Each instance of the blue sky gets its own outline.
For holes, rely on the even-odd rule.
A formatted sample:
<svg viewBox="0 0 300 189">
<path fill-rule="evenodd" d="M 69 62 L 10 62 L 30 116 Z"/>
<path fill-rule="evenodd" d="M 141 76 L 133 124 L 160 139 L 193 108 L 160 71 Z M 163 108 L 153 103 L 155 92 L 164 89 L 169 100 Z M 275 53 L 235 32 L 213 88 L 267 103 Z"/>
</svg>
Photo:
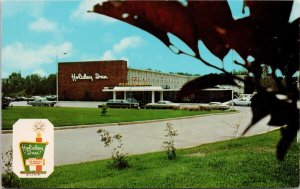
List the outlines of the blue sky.
<svg viewBox="0 0 300 189">
<path fill-rule="evenodd" d="M 87 13 L 86 10 L 91 10 L 95 2 L 94 0 L 70 1 L 57 1 L 53 0 L 43 1 L 20 1 L 4 0 L 1 4 L 2 13 L 1 56 L 1 70 L 2 78 L 7 76 L 13 72 L 21 72 L 23 76 L 34 73 L 45 75 L 56 73 L 57 65 L 57 56 L 59 61 L 74 61 L 95 60 L 124 59 L 128 61 L 128 65 L 132 68 L 145 69 L 149 68 L 166 72 L 185 72 L 197 74 L 204 74 L 216 72 L 216 70 L 206 66 L 199 61 L 184 55 L 176 55 L 161 42 L 151 35 L 144 31 L 120 21 L 97 14 Z M 245 16 L 241 12 L 242 2 L 234 0 L 229 4 L 235 19 L 241 18 L 249 15 L 250 10 L 246 10 Z M 202 56 L 209 61 L 214 61 L 221 65 L 221 61 L 207 52 L 202 48 L 203 51 Z M 232 58 L 238 57 L 238 55 L 229 55 L 226 60 L 228 63 L 227 70 L 240 69 L 240 67 L 230 64 Z M 173 42 L 179 47 L 184 50 L 187 48 L 178 40 L 172 38 Z"/>
</svg>

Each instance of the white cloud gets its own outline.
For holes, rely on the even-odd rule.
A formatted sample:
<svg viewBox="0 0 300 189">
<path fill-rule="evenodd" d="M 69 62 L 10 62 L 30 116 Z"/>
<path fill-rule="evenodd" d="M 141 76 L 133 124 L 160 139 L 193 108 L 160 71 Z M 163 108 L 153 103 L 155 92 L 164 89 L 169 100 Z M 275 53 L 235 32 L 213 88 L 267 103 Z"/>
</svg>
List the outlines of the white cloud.
<svg viewBox="0 0 300 189">
<path fill-rule="evenodd" d="M 134 48 L 140 45 L 142 41 L 141 37 L 137 36 L 131 36 L 129 37 L 123 38 L 121 41 L 113 46 L 113 51 L 119 53 L 126 49 L 130 48 Z"/>
<path fill-rule="evenodd" d="M 37 32 L 53 32 L 58 31 L 58 24 L 56 22 L 52 21 L 50 21 L 44 18 L 45 17 L 41 17 L 39 18 L 35 21 L 30 23 L 29 24 L 28 26 L 29 30 Z"/>
<path fill-rule="evenodd" d="M 42 0 L 30 2 L 26 1 L 9 1 L 9 0 L 1 2 L 2 6 L 2 15 L 6 17 L 11 17 L 20 14 L 29 15 L 35 17 L 37 17 L 43 14 L 44 8 L 46 3 L 47 2 Z"/>
<path fill-rule="evenodd" d="M 30 69 L 35 69 L 40 66 L 44 64 L 48 64 L 55 63 L 56 61 L 56 56 L 62 53 L 67 52 L 69 53 L 65 56 L 69 56 L 72 51 L 72 47 L 73 49 L 72 43 L 68 42 L 65 42 L 61 44 L 56 45 L 54 44 L 47 44 L 43 46 L 36 46 L 25 44 L 23 44 L 18 42 L 16 43 L 10 44 L 3 48 L 2 53 L 2 60 L 3 66 L 10 68 L 20 68 L 29 70 Z"/>
<path fill-rule="evenodd" d="M 139 36 L 128 36 L 130 37 L 126 37 L 120 40 L 118 43 L 114 44 L 112 50 L 108 50 L 104 52 L 101 59 L 107 60 L 111 60 L 116 59 L 117 55 L 121 54 L 121 53 L 130 48 L 135 48 L 141 45 L 142 43 L 142 38 Z M 122 59 L 127 59 L 126 57 L 122 57 Z"/>
<path fill-rule="evenodd" d="M 74 10 L 71 14 L 71 19 L 75 21 L 99 21 L 105 23 L 111 23 L 116 21 L 116 20 L 110 17 L 91 12 L 86 12 L 89 11 L 93 11 L 93 9 L 94 5 L 99 4 L 101 4 L 107 0 L 82 0 L 76 10 Z"/>
<path fill-rule="evenodd" d="M 105 51 L 102 57 L 103 60 L 112 60 L 116 58 L 114 57 L 112 51 L 108 50 L 109 51 Z"/>
</svg>

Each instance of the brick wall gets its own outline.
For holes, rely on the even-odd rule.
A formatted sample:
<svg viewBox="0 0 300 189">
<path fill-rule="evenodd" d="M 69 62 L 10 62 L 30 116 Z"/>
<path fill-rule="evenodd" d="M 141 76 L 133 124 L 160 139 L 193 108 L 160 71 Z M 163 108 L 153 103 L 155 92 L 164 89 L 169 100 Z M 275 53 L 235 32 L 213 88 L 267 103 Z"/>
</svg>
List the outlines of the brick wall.
<svg viewBox="0 0 300 189">
<path fill-rule="evenodd" d="M 103 87 L 112 87 L 117 86 L 121 83 L 127 82 L 127 62 L 122 60 L 117 61 L 100 61 L 78 62 L 66 62 L 59 63 L 58 70 L 58 92 L 59 100 L 69 100 L 104 101 L 112 98 L 112 94 L 102 92 Z M 96 73 L 103 77 L 96 78 Z M 82 78 L 85 73 L 88 77 Z M 78 74 L 82 75 L 81 79 Z"/>
</svg>

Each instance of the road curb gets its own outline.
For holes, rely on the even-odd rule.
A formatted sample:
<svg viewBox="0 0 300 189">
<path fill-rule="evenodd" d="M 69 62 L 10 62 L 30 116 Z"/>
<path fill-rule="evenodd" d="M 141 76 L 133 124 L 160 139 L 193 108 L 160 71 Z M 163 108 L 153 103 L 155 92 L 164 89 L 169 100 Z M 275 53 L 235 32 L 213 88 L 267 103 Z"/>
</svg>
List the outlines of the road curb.
<svg viewBox="0 0 300 189">
<path fill-rule="evenodd" d="M 134 124 L 152 123 L 156 122 L 167 121 L 178 120 L 190 118 L 194 118 L 201 117 L 219 115 L 225 115 L 239 113 L 239 111 L 234 111 L 236 112 L 226 112 L 207 114 L 199 115 L 187 116 L 172 118 L 168 118 L 151 120 L 137 121 L 127 122 L 109 123 L 101 124 L 97 124 L 83 125 L 69 126 L 55 127 L 54 130 L 60 130 L 77 129 L 92 128 L 99 127 L 116 126 L 120 126 Z M 2 130 L 2 134 L 10 134 L 14 131 L 10 130 Z"/>
<path fill-rule="evenodd" d="M 126 125 L 133 124 L 150 123 L 164 121 L 180 120 L 182 119 L 193 118 L 209 116 L 218 115 L 225 115 L 234 113 L 238 113 L 238 111 L 234 112 L 220 113 L 208 114 L 198 115 L 188 116 L 173 118 L 168 118 L 152 120 L 137 121 L 129 122 L 121 122 L 117 124 L 119 125 Z"/>
</svg>

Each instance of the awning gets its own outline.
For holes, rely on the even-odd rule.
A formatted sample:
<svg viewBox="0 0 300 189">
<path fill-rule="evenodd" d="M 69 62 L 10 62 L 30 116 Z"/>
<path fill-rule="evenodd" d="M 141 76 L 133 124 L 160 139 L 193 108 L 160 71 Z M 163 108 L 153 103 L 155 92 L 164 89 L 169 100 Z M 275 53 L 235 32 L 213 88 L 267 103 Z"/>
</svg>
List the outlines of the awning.
<svg viewBox="0 0 300 189">
<path fill-rule="evenodd" d="M 133 87 L 135 86 L 129 87 L 121 87 L 117 86 L 111 89 L 105 87 L 102 91 L 105 92 L 115 92 L 113 91 L 117 92 L 132 91 L 138 91 L 136 92 L 141 91 L 164 91 L 164 89 L 162 87 L 158 86 L 141 86 Z"/>
</svg>

